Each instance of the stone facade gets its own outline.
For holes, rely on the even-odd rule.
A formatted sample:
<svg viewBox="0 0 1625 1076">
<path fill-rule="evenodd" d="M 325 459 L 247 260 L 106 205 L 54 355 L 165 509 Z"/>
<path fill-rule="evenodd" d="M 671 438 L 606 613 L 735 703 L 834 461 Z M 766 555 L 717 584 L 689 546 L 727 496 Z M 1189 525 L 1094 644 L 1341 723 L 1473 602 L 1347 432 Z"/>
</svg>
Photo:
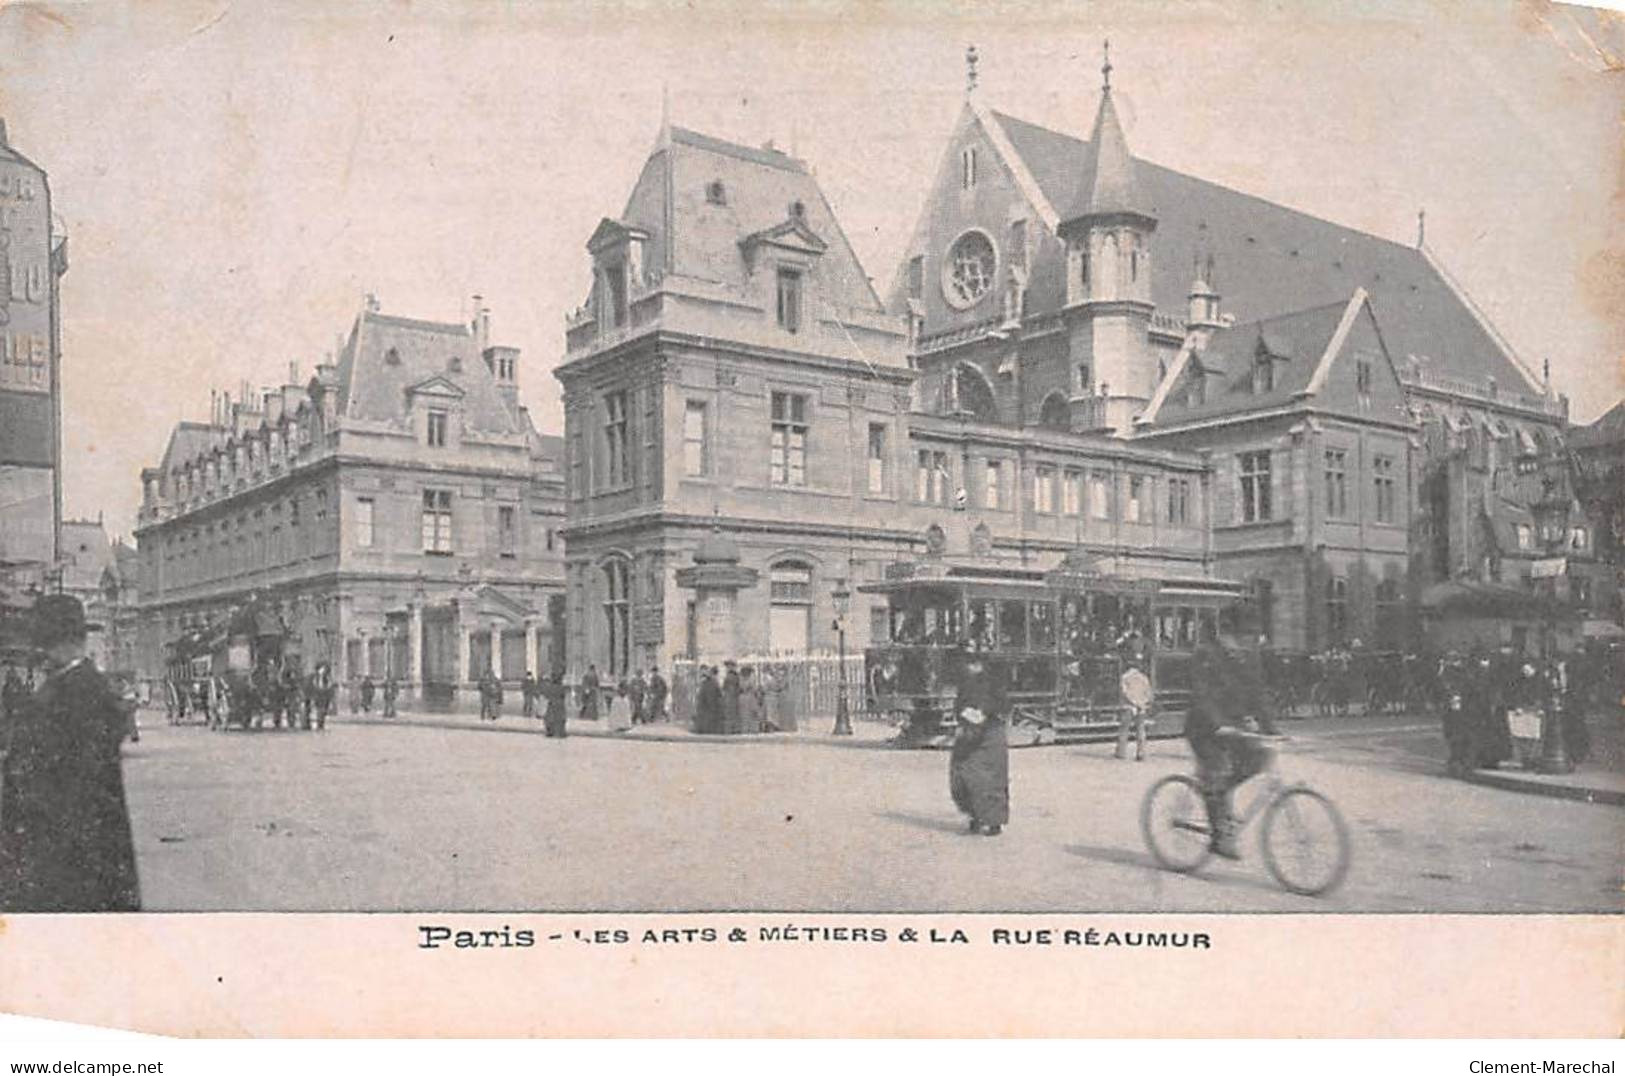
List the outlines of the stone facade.
<svg viewBox="0 0 1625 1076">
<path fill-rule="evenodd" d="M 1531 373 L 1427 250 L 1379 239 L 1134 159 L 1105 86 L 1088 142 L 1026 123 L 967 99 L 885 301 L 876 298 L 806 165 L 794 158 L 665 127 L 619 219 L 605 219 L 587 243 L 595 285 L 567 324 L 564 384 L 568 479 L 569 666 L 616 673 L 715 647 L 705 639 L 734 638 L 741 653 L 834 648 L 837 591 L 877 577 L 885 562 L 943 548 L 1047 567 L 1080 544 L 1110 568 L 1151 575 L 1212 573 L 1248 583 L 1274 646 L 1306 650 L 1361 639 L 1386 647 L 1412 643 L 1417 599 L 1428 582 L 1484 562 L 1475 543 L 1495 540 L 1495 519 L 1551 501 L 1552 485 L 1513 479 L 1562 469 L 1565 401 Z M 697 594 L 696 552 L 713 528 L 727 532 L 742 582 L 714 611 Z M 860 601 L 842 625 L 850 648 L 879 636 L 884 620 Z M 1493 460 L 1470 463 L 1463 423 L 1506 445 Z"/>
<path fill-rule="evenodd" d="M 488 345 L 488 315 L 481 309 L 471 325 L 447 324 L 385 315 L 369 297 L 336 360 L 319 366 L 314 378 L 233 402 L 217 399 L 212 422 L 178 425 L 160 466 L 143 472 L 144 496 L 136 537 L 142 560 L 142 605 L 153 654 L 191 628 L 216 621 L 256 594 L 276 605 L 304 667 L 328 660 L 341 680 L 395 676 L 431 704 L 448 702 L 490 668 L 507 681 L 545 672 L 561 658 L 563 480 L 558 439 L 538 435 L 517 399 L 517 351 Z"/>
</svg>

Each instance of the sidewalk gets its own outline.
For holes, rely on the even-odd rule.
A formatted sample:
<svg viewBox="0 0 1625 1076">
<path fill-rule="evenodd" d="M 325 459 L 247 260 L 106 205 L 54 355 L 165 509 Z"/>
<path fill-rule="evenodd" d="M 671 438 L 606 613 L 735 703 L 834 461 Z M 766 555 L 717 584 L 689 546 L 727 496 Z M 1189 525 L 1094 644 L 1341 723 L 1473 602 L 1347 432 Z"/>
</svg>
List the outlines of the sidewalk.
<svg viewBox="0 0 1625 1076">
<path fill-rule="evenodd" d="M 1625 727 L 1618 716 L 1593 716 L 1588 723 L 1591 742 L 1590 751 L 1585 763 L 1569 774 L 1546 774 L 1524 769 L 1475 770 L 1468 779 L 1478 784 L 1515 791 L 1625 807 Z"/>
<path fill-rule="evenodd" d="M 833 718 L 826 716 L 803 718 L 797 731 L 730 735 L 697 733 L 685 726 L 671 722 L 637 725 L 620 733 L 607 730 L 604 720 L 585 721 L 572 717 L 567 724 L 567 735 L 613 739 L 674 742 L 750 743 L 820 743 L 841 747 L 888 748 L 897 730 L 889 724 L 854 720 L 852 736 L 832 735 Z M 401 710 L 396 718 L 383 718 L 376 709 L 370 714 L 338 712 L 330 719 L 333 724 L 399 725 L 544 735 L 541 717 L 527 718 L 517 711 L 504 714 L 495 721 L 482 721 L 476 713 Z"/>
</svg>

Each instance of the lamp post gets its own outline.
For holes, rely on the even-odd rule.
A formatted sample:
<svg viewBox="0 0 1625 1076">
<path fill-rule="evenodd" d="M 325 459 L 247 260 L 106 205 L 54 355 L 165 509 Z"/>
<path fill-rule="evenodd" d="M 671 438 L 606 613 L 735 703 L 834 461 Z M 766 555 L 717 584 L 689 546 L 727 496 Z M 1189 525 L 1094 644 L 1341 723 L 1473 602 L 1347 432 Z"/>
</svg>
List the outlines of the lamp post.
<svg viewBox="0 0 1625 1076">
<path fill-rule="evenodd" d="M 849 609 L 851 594 L 846 585 L 846 580 L 842 578 L 836 581 L 832 594 L 836 618 L 834 626 L 837 634 L 838 652 L 838 678 L 835 722 L 832 734 L 839 736 L 851 736 L 853 732 L 848 705 L 847 688 L 845 670 L 845 622 Z"/>
<path fill-rule="evenodd" d="M 1542 673 L 1539 686 L 1542 693 L 1541 757 L 1536 766 L 1538 772 L 1549 774 L 1572 773 L 1573 764 L 1567 755 L 1561 727 L 1563 699 L 1562 685 L 1556 671 L 1556 625 L 1558 594 L 1558 576 L 1567 572 L 1565 553 L 1570 511 L 1568 500 L 1548 485 L 1537 521 L 1542 529 L 1547 562 L 1542 571 L 1546 580 L 1547 600 L 1543 615 L 1545 623 Z"/>
</svg>

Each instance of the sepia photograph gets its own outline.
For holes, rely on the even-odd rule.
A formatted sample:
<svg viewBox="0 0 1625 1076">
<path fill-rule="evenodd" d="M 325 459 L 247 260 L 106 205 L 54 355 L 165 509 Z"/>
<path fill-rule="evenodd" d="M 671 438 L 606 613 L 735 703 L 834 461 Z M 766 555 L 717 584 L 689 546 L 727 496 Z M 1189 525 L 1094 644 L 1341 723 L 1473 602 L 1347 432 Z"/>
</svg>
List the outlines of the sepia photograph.
<svg viewBox="0 0 1625 1076">
<path fill-rule="evenodd" d="M 1625 908 L 1625 243 L 1620 191 L 1625 21 L 1606 9 L 1540 3 L 899 5 L 18 3 L 0 8 L 0 908 L 7 913 L 359 913 L 412 913 L 409 945 L 460 944 L 430 913 L 473 913 L 514 946 L 522 914 L 1144 915 L 1134 946 L 1197 947 L 1207 935 L 1155 915 L 1536 913 L 1617 917 Z"/>
</svg>

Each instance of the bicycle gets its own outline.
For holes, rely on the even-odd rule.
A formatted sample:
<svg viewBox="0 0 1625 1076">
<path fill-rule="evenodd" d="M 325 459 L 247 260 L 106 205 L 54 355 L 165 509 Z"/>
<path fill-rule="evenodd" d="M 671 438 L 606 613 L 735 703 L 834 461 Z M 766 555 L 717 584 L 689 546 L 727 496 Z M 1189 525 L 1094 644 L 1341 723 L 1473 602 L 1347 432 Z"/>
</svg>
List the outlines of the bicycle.
<svg viewBox="0 0 1625 1076">
<path fill-rule="evenodd" d="M 1345 877 L 1351 856 L 1349 831 L 1340 811 L 1329 798 L 1300 782 L 1288 783 L 1275 769 L 1275 749 L 1269 745 L 1264 770 L 1256 776 L 1264 784 L 1237 819 L 1238 833 L 1262 815 L 1260 845 L 1268 871 L 1282 887 L 1295 894 L 1314 897 L 1333 890 Z M 1158 864 L 1177 873 L 1194 873 L 1212 857 L 1211 829 L 1199 779 L 1191 774 L 1171 774 L 1153 784 L 1142 802 L 1140 823 L 1144 839 Z"/>
</svg>

